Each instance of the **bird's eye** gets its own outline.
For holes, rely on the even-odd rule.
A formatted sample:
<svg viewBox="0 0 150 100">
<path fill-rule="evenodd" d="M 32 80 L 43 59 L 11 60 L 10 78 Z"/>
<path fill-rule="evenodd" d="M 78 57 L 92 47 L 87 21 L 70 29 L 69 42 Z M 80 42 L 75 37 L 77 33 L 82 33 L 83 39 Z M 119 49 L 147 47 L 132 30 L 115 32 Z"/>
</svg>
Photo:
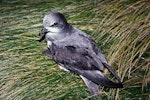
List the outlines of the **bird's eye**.
<svg viewBox="0 0 150 100">
<path fill-rule="evenodd" d="M 54 23 L 54 25 L 58 25 L 58 23 Z"/>
<path fill-rule="evenodd" d="M 58 25 L 58 23 L 53 23 L 55 24 L 51 25 L 52 27 Z"/>
</svg>

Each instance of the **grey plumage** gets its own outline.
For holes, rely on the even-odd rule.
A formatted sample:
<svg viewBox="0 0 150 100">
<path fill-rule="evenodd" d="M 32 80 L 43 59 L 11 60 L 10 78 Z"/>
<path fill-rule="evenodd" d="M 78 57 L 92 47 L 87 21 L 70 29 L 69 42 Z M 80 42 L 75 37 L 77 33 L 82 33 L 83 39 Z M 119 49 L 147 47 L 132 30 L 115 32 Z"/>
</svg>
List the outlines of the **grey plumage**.
<svg viewBox="0 0 150 100">
<path fill-rule="evenodd" d="M 68 23 L 67 22 L 65 18 L 61 13 L 57 12 L 51 12 L 44 16 L 43 23 L 44 27 L 40 34 L 42 37 L 39 41 L 41 42 L 45 38 L 47 42 L 48 50 L 44 51 L 44 55 L 45 54 L 51 58 L 62 67 L 67 70 L 76 74 L 80 76 L 83 80 L 93 95 L 101 93 L 100 92 L 100 90 L 99 85 L 100 85 L 111 88 L 122 88 L 123 86 L 121 82 L 119 77 L 112 68 L 108 65 L 106 60 L 97 45 L 94 40 L 92 40 L 90 36 L 89 36 L 85 33 L 84 32 L 73 27 Z M 118 83 L 116 83 L 107 78 L 102 72 L 103 72 L 104 68 L 107 68 L 110 73 L 118 80 Z"/>
</svg>

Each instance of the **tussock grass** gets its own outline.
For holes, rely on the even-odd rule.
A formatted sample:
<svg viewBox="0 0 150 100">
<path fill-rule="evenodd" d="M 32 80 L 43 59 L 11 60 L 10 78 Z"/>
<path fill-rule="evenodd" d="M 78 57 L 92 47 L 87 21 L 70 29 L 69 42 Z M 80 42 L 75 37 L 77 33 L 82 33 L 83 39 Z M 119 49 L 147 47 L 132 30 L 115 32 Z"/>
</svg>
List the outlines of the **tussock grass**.
<svg viewBox="0 0 150 100">
<path fill-rule="evenodd" d="M 150 78 L 149 76 L 150 72 L 149 70 L 150 66 L 150 55 L 149 57 L 150 51 L 149 53 L 150 47 L 150 27 L 149 29 L 150 21 L 150 8 L 149 4 L 150 2 L 145 0 L 141 0 L 139 1 L 134 2 L 126 1 L 119 1 L 105 2 L 104 6 L 101 8 L 101 3 L 96 6 L 98 7 L 99 5 L 100 9 L 96 8 L 94 9 L 98 11 L 98 10 L 102 9 L 103 10 L 99 12 L 99 15 L 104 15 L 97 28 L 93 34 L 93 35 L 100 44 L 102 44 L 102 47 L 107 47 L 108 49 L 107 53 L 108 55 L 107 57 L 111 66 L 116 66 L 117 70 L 118 68 L 118 73 L 121 77 L 125 87 L 122 91 L 122 93 L 127 93 L 127 95 L 130 99 L 130 94 L 134 93 L 131 91 L 127 90 L 127 88 L 133 89 L 137 91 L 136 96 L 131 97 L 131 98 L 137 99 L 142 97 L 144 99 L 148 98 L 148 94 L 146 93 L 150 91 L 146 91 L 147 87 L 149 90 L 149 86 Z M 117 90 L 113 97 L 118 100 L 119 99 L 123 99 L 124 96 L 120 95 L 119 90 Z M 113 89 L 110 93 L 111 94 L 115 93 Z"/>
<path fill-rule="evenodd" d="M 38 33 L 42 27 L 42 19 L 45 13 L 51 10 L 57 10 L 63 12 L 67 18 L 70 23 L 79 28 L 86 31 L 88 33 L 96 40 L 103 52 L 106 56 L 110 65 L 115 69 L 121 78 L 124 84 L 124 88 L 119 90 L 111 89 L 106 89 L 102 88 L 102 99 L 106 100 L 110 99 L 111 100 L 121 100 L 126 98 L 135 99 L 142 99 L 147 100 L 150 92 L 150 73 L 149 69 L 150 63 L 149 51 L 150 37 L 150 31 L 149 27 L 150 23 L 150 8 L 148 0 L 137 0 L 133 1 L 127 0 L 115 1 L 117 0 L 109 1 L 110 0 L 102 1 L 97 0 L 91 1 L 77 1 L 75 2 L 66 0 L 62 1 L 57 0 L 56 2 L 49 0 L 37 0 L 36 2 L 31 0 L 2 0 L 0 3 L 0 22 L 1 26 L 0 35 L 0 99 L 5 100 L 65 100 L 79 100 L 83 99 L 86 100 L 89 98 L 93 98 L 88 91 L 85 85 L 79 77 L 72 74 L 60 70 L 55 63 L 47 57 L 42 54 L 42 51 L 46 49 L 46 45 L 44 42 L 40 44 L 36 41 L 38 38 Z"/>
</svg>

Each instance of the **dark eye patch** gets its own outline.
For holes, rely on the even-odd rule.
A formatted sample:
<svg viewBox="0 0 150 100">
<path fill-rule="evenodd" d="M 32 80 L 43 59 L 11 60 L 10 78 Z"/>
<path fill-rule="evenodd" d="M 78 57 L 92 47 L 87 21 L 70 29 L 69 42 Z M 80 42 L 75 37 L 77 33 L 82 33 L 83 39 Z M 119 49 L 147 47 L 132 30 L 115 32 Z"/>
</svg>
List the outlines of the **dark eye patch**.
<svg viewBox="0 0 150 100">
<path fill-rule="evenodd" d="M 58 23 L 54 23 L 54 25 L 58 25 Z"/>
<path fill-rule="evenodd" d="M 57 23 L 53 23 L 55 24 L 51 25 L 51 27 L 57 26 L 59 24 Z"/>
</svg>

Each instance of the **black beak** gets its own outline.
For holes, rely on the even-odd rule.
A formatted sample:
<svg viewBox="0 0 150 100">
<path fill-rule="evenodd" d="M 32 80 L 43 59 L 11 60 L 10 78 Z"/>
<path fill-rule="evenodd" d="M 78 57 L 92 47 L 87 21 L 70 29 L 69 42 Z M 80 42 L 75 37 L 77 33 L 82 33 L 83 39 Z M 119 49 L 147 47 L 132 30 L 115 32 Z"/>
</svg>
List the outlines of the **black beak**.
<svg viewBox="0 0 150 100">
<path fill-rule="evenodd" d="M 41 31 L 40 33 L 39 31 L 39 36 L 41 36 L 41 38 L 37 41 L 42 42 L 45 38 L 46 33 L 48 33 L 48 30 L 45 28 L 44 27 Z"/>
</svg>

